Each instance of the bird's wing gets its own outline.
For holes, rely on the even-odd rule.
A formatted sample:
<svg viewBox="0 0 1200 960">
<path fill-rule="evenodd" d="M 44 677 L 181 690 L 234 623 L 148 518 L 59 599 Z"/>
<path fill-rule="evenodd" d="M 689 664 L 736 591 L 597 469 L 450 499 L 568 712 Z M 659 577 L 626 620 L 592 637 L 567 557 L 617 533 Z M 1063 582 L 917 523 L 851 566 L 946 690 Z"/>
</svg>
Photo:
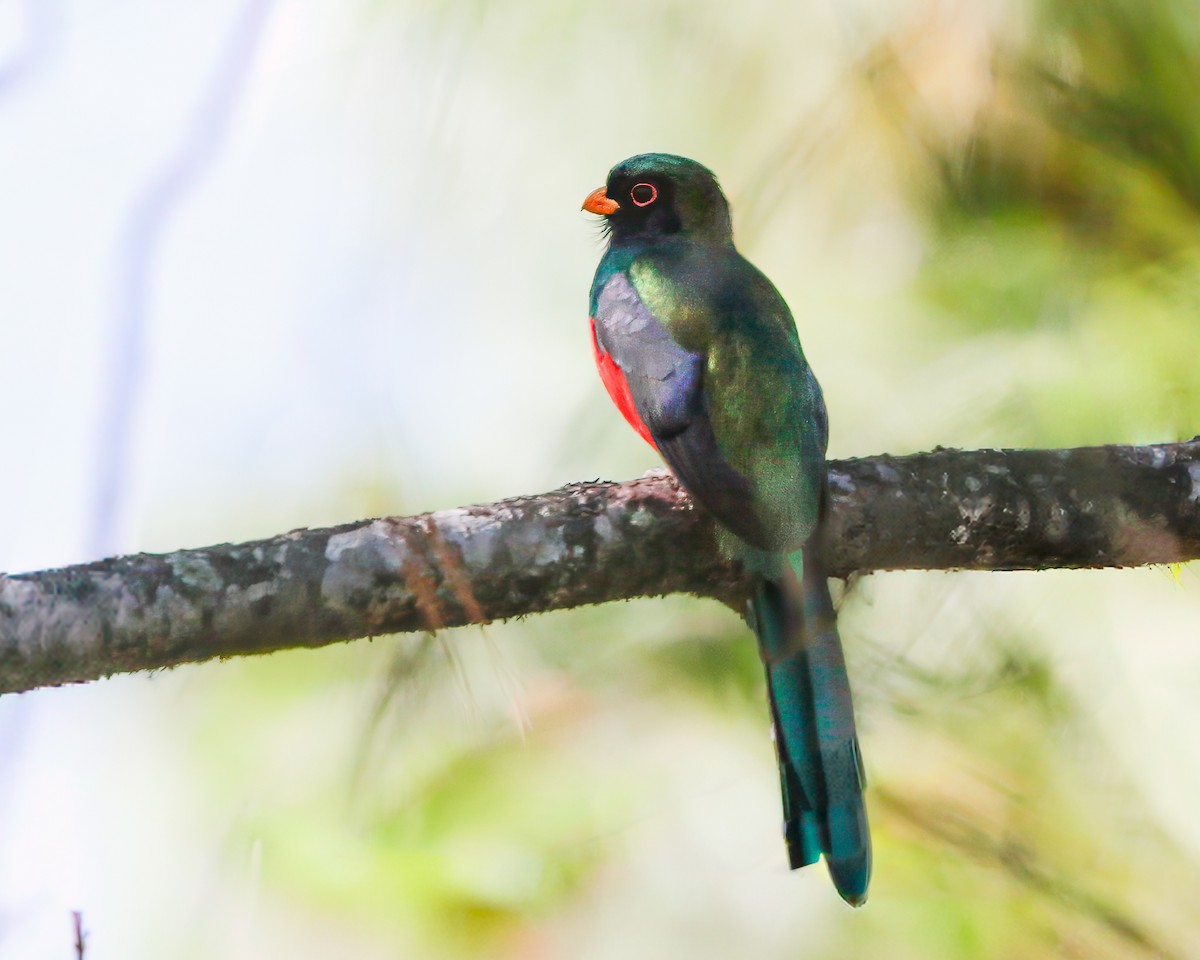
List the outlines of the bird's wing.
<svg viewBox="0 0 1200 960">
<path fill-rule="evenodd" d="M 747 543 L 765 550 L 779 547 L 754 511 L 755 493 L 751 482 L 730 463 L 719 447 L 707 409 L 703 387 L 705 355 L 684 349 L 638 295 L 638 291 L 624 272 L 615 273 L 600 289 L 593 320 L 599 360 L 610 357 L 622 375 L 626 389 L 642 425 L 682 485 L 726 527 Z"/>
</svg>

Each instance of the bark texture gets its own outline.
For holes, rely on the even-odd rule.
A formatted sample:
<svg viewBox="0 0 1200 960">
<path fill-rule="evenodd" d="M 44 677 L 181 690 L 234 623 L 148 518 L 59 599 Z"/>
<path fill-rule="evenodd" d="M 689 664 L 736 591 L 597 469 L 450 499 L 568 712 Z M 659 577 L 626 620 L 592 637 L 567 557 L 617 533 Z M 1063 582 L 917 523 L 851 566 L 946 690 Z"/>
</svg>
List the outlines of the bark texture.
<svg viewBox="0 0 1200 960">
<path fill-rule="evenodd" d="M 741 573 L 716 556 L 712 523 L 664 473 L 622 483 L 577 483 L 547 494 L 408 517 L 368 520 L 327 529 L 299 530 L 266 540 L 157 555 L 131 555 L 57 570 L 0 577 L 0 693 L 99 678 L 110 674 L 397 632 L 432 630 L 614 600 L 686 592 L 741 606 Z M 1185 561 L 1200 556 L 1200 441 L 1179 444 L 1042 451 L 952 451 L 831 462 L 831 507 L 825 551 L 830 574 L 892 569 L 1023 569 L 1124 566 Z"/>
</svg>

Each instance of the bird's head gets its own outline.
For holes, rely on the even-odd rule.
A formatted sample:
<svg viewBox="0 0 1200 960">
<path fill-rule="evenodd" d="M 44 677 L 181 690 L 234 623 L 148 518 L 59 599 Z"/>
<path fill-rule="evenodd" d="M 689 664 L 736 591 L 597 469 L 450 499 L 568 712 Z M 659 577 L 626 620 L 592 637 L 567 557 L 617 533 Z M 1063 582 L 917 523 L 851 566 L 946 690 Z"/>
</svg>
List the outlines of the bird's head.
<svg viewBox="0 0 1200 960">
<path fill-rule="evenodd" d="M 728 204 L 713 173 L 701 164 L 687 158 L 670 154 L 650 153 L 631 157 L 611 169 L 605 186 L 593 191 L 584 201 L 582 209 L 604 216 L 614 245 L 657 241 L 673 235 L 680 235 L 699 242 L 727 245 L 732 243 L 732 229 Z"/>
</svg>

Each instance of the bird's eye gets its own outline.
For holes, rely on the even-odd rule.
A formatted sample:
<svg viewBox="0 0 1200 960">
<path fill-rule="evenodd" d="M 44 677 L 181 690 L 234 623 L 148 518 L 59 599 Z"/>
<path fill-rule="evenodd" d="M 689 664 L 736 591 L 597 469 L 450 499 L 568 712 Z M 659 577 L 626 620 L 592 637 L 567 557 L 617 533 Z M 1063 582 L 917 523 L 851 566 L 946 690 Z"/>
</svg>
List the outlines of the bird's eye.
<svg viewBox="0 0 1200 960">
<path fill-rule="evenodd" d="M 634 185 L 629 193 L 632 201 L 636 206 L 641 207 L 647 206 L 655 201 L 658 195 L 657 187 L 650 183 L 642 182 Z"/>
</svg>

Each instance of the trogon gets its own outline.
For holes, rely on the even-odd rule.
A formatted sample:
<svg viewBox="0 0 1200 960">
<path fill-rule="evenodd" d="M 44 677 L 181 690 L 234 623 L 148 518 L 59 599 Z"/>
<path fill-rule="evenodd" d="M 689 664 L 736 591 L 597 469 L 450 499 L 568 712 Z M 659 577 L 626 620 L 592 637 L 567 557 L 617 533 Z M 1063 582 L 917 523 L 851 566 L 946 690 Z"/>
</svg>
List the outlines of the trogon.
<svg viewBox="0 0 1200 960">
<path fill-rule="evenodd" d="M 659 453 L 693 500 L 716 517 L 720 550 L 747 570 L 752 584 L 747 613 L 765 666 L 782 788 L 786 847 L 793 870 L 824 857 L 838 893 L 855 907 L 865 902 L 871 869 L 871 849 L 863 797 L 864 780 L 850 690 L 831 597 L 822 568 L 819 535 L 827 499 L 826 464 L 828 425 L 822 392 L 804 356 L 791 313 L 777 289 L 734 247 L 729 206 L 713 173 L 701 164 L 680 156 L 652 153 L 631 157 L 611 169 L 605 185 L 588 195 L 582 209 L 602 216 L 609 241 L 591 287 L 590 312 L 595 360 L 606 389 L 624 417 Z"/>
</svg>

